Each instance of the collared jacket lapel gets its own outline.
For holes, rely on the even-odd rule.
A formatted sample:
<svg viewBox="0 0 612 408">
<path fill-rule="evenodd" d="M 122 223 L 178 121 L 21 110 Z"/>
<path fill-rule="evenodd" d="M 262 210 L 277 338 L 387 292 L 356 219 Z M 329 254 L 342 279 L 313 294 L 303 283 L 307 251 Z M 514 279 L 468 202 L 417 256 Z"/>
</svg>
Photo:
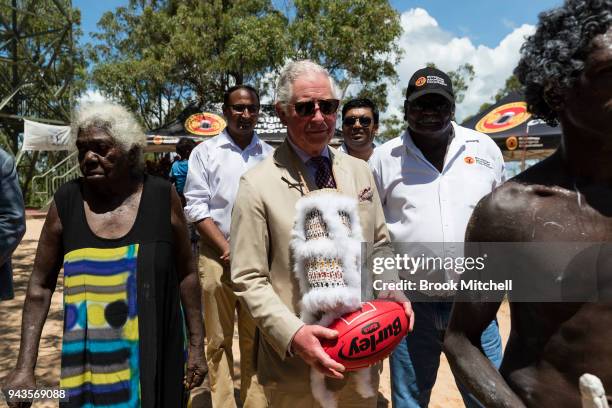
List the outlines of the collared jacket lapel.
<svg viewBox="0 0 612 408">
<path fill-rule="evenodd" d="M 353 197 L 356 195 L 355 188 L 355 180 L 349 171 L 344 159 L 338 150 L 329 147 L 330 156 L 332 163 L 332 170 L 338 191 L 343 194 Z"/>
<path fill-rule="evenodd" d="M 283 180 L 289 185 L 290 183 L 296 187 L 293 188 L 301 188 L 302 195 L 317 189 L 316 183 L 304 165 L 287 141 L 285 141 L 274 151 L 274 162 L 281 170 L 282 177 L 284 177 L 287 181 Z"/>
</svg>

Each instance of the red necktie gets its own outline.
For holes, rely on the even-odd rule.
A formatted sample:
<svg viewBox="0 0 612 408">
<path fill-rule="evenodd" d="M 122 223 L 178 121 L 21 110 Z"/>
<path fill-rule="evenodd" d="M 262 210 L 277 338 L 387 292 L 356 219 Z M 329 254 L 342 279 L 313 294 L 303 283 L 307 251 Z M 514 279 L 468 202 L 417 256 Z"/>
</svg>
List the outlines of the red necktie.
<svg viewBox="0 0 612 408">
<path fill-rule="evenodd" d="M 311 162 L 315 164 L 316 168 L 315 179 L 316 184 L 319 189 L 326 188 L 336 188 L 336 184 L 333 177 L 331 170 L 331 164 L 329 158 L 322 156 L 318 156 L 310 159 Z"/>
</svg>

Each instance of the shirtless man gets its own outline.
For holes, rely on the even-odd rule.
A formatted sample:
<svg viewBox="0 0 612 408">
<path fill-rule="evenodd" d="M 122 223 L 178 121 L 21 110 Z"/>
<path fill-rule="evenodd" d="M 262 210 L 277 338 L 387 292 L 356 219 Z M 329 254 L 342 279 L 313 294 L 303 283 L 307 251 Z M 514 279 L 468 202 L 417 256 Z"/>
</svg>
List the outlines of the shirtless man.
<svg viewBox="0 0 612 408">
<path fill-rule="evenodd" d="M 536 33 L 528 39 L 522 50 L 522 58 L 515 72 L 525 88 L 529 111 L 550 123 L 559 122 L 563 129 L 562 145 L 552 156 L 506 183 L 479 203 L 473 214 L 467 231 L 466 240 L 476 242 L 576 242 L 580 243 L 612 241 L 612 1 L 567 0 L 562 7 L 542 14 Z M 453 370 L 486 407 L 580 407 L 579 379 L 583 373 L 592 373 L 601 379 L 610 399 L 612 388 L 612 305 L 610 293 L 612 264 L 609 256 L 599 268 L 600 300 L 608 301 L 597 303 L 510 303 L 512 327 L 502 364 L 498 373 L 478 347 L 481 332 L 497 313 L 500 303 L 455 303 L 444 346 Z M 563 276 L 550 265 L 565 254 L 543 252 L 531 259 L 533 273 L 540 277 Z"/>
</svg>

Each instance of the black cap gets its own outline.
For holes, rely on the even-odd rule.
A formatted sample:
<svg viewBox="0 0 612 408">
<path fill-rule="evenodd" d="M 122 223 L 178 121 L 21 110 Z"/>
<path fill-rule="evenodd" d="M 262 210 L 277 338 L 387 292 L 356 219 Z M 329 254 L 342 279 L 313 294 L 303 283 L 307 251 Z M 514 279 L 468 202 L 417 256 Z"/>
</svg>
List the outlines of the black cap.
<svg viewBox="0 0 612 408">
<path fill-rule="evenodd" d="M 435 68 L 426 67 L 415 72 L 410 79 L 406 94 L 406 101 L 411 102 L 423 95 L 430 94 L 438 94 L 443 96 L 448 99 L 453 104 L 455 100 L 451 80 L 447 74 Z"/>
</svg>

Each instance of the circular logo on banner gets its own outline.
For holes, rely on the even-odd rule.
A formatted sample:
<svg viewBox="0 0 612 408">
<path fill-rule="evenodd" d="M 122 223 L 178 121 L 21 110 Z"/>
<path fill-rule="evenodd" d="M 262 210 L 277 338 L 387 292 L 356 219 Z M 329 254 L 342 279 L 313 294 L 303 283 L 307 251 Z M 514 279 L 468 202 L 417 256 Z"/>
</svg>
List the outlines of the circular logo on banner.
<svg viewBox="0 0 612 408">
<path fill-rule="evenodd" d="M 163 140 L 163 138 L 161 136 L 157 135 L 153 137 L 153 142 L 155 145 L 159 145 L 162 144 Z"/>
<path fill-rule="evenodd" d="M 474 158 L 470 156 L 466 156 L 464 159 L 465 163 L 470 164 L 474 164 L 475 160 Z"/>
<path fill-rule="evenodd" d="M 515 136 L 510 136 L 512 137 L 508 137 L 505 142 L 507 149 L 511 151 L 515 150 L 518 146 L 518 138 Z"/>
<path fill-rule="evenodd" d="M 477 124 L 475 128 L 478 131 L 485 133 L 495 133 L 511 129 L 527 121 L 531 116 L 531 114 L 527 112 L 527 107 L 525 102 L 514 102 L 499 106 L 483 117 Z"/>
<path fill-rule="evenodd" d="M 420 77 L 416 80 L 415 85 L 415 86 L 419 87 L 425 84 L 426 82 L 426 78 L 424 77 Z"/>
<path fill-rule="evenodd" d="M 191 115 L 185 122 L 185 129 L 192 134 L 204 136 L 214 136 L 222 132 L 226 125 L 225 121 L 221 116 L 211 113 L 205 112 Z"/>
</svg>

